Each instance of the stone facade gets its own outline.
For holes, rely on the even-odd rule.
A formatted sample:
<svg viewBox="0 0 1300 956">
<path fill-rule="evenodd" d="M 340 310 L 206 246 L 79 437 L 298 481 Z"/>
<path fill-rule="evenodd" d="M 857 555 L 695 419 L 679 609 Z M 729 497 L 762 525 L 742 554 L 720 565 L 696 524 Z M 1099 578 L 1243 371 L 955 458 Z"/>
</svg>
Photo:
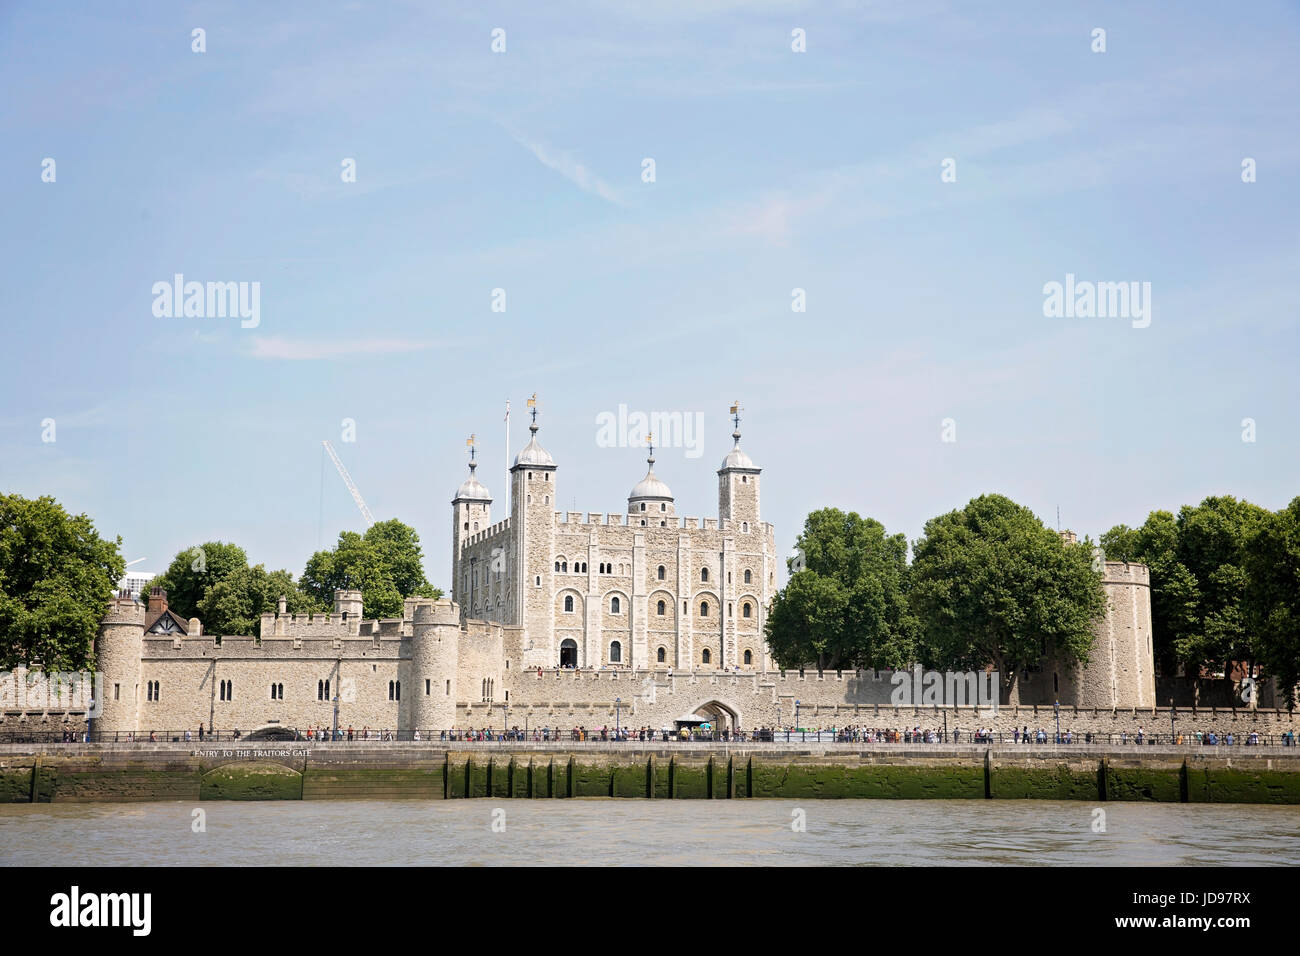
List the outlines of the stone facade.
<svg viewBox="0 0 1300 956">
<path fill-rule="evenodd" d="M 165 594 L 153 593 L 148 610 L 124 594 L 108 608 L 96 648 L 102 674 L 101 710 L 92 727 L 112 736 L 204 727 L 267 733 L 282 728 L 328 727 L 434 733 L 454 728 L 651 726 L 672 727 L 682 718 L 707 719 L 726 728 L 807 726 L 937 727 L 944 715 L 934 707 L 894 707 L 892 672 L 805 673 L 775 670 L 764 639 L 765 618 L 776 587 L 775 529 L 760 519 L 761 471 L 740 448 L 739 430 L 718 474 L 719 513 L 716 518 L 677 517 L 672 492 L 655 474 L 652 448 L 646 475 L 630 492 L 625 514 L 558 512 L 557 465 L 538 442 L 535 417 L 529 441 L 512 466 L 510 515 L 493 524 L 490 492 L 471 473 L 453 498 L 452 600 L 407 599 L 401 618 L 363 621 L 361 593 L 338 590 L 331 613 L 313 615 L 265 614 L 258 638 L 206 636 L 198 620 L 184 621 L 167 611 Z M 1067 668 L 1049 660 L 1021 677 L 1018 703 L 1030 707 L 1059 702 L 1078 733 L 1127 716 L 1128 723 L 1156 722 L 1148 572 L 1144 566 L 1107 562 L 1102 577 L 1109 605 L 1087 663 Z M 1025 724 L 1025 715 L 1003 706 L 996 717 L 947 713 L 965 727 Z M 0 709 L 0 727 L 29 715 Z"/>
</svg>

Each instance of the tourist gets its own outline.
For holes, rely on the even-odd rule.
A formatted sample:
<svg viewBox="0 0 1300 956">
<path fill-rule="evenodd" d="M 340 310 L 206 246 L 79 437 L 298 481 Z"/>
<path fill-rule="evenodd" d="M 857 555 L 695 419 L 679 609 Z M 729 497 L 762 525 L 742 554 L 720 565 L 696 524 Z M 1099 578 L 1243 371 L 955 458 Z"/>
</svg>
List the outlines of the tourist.
<svg viewBox="0 0 1300 956">
<path fill-rule="evenodd" d="M 198 728 L 198 737 L 199 741 L 204 741 L 204 725 L 201 721 Z"/>
<path fill-rule="evenodd" d="M 192 738 L 192 734 L 190 730 L 187 729 L 184 734 L 184 739 L 186 743 L 191 742 Z"/>
</svg>

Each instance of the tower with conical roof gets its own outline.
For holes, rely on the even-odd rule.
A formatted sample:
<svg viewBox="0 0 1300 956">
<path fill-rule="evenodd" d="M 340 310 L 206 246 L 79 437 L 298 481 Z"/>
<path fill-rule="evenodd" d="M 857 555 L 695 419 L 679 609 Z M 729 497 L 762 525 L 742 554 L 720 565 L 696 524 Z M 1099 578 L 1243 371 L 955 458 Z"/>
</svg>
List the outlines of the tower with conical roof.
<svg viewBox="0 0 1300 956">
<path fill-rule="evenodd" d="M 758 525 L 760 518 L 759 479 L 761 471 L 740 447 L 740 404 L 730 406 L 734 424 L 733 438 L 734 446 L 724 460 L 718 472 L 719 482 L 719 518 L 740 524 L 746 527 Z"/>
<path fill-rule="evenodd" d="M 544 650 L 548 661 L 553 657 L 554 621 L 552 602 L 554 579 L 552 559 L 555 549 L 556 463 L 537 440 L 537 401 L 535 393 L 528 403 L 532 417 L 529 442 L 517 455 L 511 469 L 511 526 L 513 605 L 518 610 L 512 620 L 525 626 L 529 644 L 536 654 Z"/>
<path fill-rule="evenodd" d="M 475 535 L 491 527 L 490 509 L 492 501 L 491 492 L 476 478 L 475 437 L 471 435 L 466 444 L 470 447 L 469 476 L 459 487 L 453 500 L 453 541 L 452 590 L 463 610 L 473 607 L 473 595 L 468 593 L 461 593 L 465 570 L 461 563 L 465 544 Z"/>
</svg>

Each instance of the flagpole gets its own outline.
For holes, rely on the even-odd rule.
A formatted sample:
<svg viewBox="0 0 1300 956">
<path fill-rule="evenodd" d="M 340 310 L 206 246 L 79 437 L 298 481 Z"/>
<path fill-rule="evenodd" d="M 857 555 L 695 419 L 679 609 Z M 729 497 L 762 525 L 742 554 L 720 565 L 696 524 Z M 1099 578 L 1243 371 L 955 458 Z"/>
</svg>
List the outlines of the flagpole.
<svg viewBox="0 0 1300 956">
<path fill-rule="evenodd" d="M 503 502 L 506 514 L 510 514 L 510 485 L 509 481 L 510 463 L 510 403 L 508 399 L 506 403 L 505 426 L 505 482 L 503 494 Z"/>
</svg>

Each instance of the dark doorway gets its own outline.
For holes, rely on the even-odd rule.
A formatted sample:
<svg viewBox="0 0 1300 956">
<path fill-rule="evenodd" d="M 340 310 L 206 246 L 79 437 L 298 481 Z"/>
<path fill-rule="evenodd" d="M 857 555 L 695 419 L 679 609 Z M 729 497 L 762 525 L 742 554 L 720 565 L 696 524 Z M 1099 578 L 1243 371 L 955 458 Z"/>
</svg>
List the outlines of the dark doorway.
<svg viewBox="0 0 1300 956">
<path fill-rule="evenodd" d="M 575 641 L 571 639 L 566 639 L 561 643 L 560 650 L 560 668 L 577 668 L 577 646 Z"/>
</svg>

